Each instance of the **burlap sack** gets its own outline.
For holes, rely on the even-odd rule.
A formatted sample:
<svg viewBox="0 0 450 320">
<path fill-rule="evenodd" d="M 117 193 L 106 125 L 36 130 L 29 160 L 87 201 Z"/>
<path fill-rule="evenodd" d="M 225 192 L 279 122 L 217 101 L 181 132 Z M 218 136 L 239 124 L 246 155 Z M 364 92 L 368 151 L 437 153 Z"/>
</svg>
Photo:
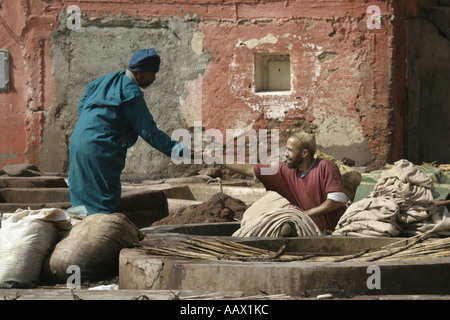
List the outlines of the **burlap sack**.
<svg viewBox="0 0 450 320">
<path fill-rule="evenodd" d="M 67 283 L 67 280 L 70 275 L 67 270 L 69 266 L 75 266 L 79 267 L 82 282 L 87 281 L 95 281 L 104 280 L 112 276 L 117 275 L 118 269 L 119 254 L 121 249 L 130 247 L 144 238 L 144 234 L 124 215 L 119 213 L 109 214 L 99 214 L 89 215 L 80 222 L 74 225 L 68 233 L 56 246 L 44 265 L 43 272 L 43 278 L 47 281 L 58 283 Z"/>
<path fill-rule="evenodd" d="M 342 177 L 344 185 L 348 192 L 349 199 L 352 201 L 354 200 L 357 189 L 360 184 L 362 180 L 362 176 L 359 171 L 351 167 L 346 165 L 341 161 L 338 160 L 331 156 L 321 152 L 317 151 L 315 154 L 315 158 L 326 159 L 333 161 L 338 167 Z"/>
</svg>

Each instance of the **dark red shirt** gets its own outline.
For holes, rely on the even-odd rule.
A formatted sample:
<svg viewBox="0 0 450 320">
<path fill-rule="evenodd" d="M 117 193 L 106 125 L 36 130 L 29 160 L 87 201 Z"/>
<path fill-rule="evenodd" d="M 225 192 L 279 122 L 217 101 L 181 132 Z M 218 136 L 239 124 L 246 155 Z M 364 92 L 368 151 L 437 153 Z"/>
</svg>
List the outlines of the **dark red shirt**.
<svg viewBox="0 0 450 320">
<path fill-rule="evenodd" d="M 341 192 L 348 194 L 343 182 L 342 177 L 336 164 L 330 160 L 324 159 L 317 159 L 309 170 L 302 178 L 302 173 L 296 169 L 290 169 L 285 162 L 278 165 L 278 170 L 274 175 L 265 174 L 261 174 L 261 168 L 268 167 L 271 165 L 254 164 L 254 172 L 256 176 L 263 184 L 267 190 L 275 191 L 288 200 L 293 205 L 297 206 L 304 211 L 311 209 L 320 205 L 327 199 L 327 194 L 333 192 Z M 347 207 L 343 207 L 330 213 L 316 217 L 311 217 L 321 231 L 334 229 L 338 221 L 345 211 Z"/>
</svg>

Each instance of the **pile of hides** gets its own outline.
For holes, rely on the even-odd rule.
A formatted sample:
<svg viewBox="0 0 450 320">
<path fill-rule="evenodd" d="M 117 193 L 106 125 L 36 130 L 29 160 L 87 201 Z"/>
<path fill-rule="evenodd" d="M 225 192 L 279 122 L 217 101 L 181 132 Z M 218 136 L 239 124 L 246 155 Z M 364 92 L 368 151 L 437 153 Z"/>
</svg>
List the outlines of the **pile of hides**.
<svg viewBox="0 0 450 320">
<path fill-rule="evenodd" d="M 285 222 L 293 222 L 295 226 L 298 236 L 315 236 L 320 235 L 320 231 L 311 218 L 307 214 L 300 210 L 294 209 L 289 207 L 289 201 L 277 193 L 270 190 L 267 194 L 258 200 L 244 212 L 240 228 L 232 235 L 238 237 L 280 237 L 281 225 Z"/>
<path fill-rule="evenodd" d="M 403 159 L 396 162 L 392 168 L 383 172 L 374 189 L 367 197 L 350 205 L 337 224 L 333 235 L 356 236 L 410 236 L 426 232 L 430 232 L 437 236 L 450 236 L 450 213 L 445 206 L 437 206 L 434 199 L 440 196 L 436 191 L 431 178 L 411 162 Z"/>
</svg>

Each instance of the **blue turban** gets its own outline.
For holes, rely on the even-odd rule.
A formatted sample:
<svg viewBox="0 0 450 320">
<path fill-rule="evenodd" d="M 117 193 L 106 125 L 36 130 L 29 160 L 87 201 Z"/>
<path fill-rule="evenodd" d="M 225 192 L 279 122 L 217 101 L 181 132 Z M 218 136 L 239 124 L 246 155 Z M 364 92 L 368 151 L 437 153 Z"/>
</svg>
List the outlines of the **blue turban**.
<svg viewBox="0 0 450 320">
<path fill-rule="evenodd" d="M 155 73 L 159 71 L 160 62 L 160 58 L 154 48 L 148 49 L 142 49 L 135 52 L 132 57 L 130 61 L 128 69 L 135 72 L 155 72 Z"/>
</svg>

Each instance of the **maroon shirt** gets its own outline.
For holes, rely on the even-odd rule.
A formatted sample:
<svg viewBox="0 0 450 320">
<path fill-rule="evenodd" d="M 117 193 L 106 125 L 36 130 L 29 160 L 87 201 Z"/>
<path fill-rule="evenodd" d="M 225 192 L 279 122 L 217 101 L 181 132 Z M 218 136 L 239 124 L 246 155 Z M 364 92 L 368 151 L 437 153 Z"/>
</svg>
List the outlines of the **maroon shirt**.
<svg viewBox="0 0 450 320">
<path fill-rule="evenodd" d="M 279 164 L 278 172 L 273 175 L 265 175 L 260 173 L 261 167 L 268 167 L 271 165 L 254 164 L 254 172 L 256 176 L 263 184 L 267 190 L 275 191 L 285 198 L 292 204 L 297 206 L 304 211 L 311 209 L 320 205 L 327 199 L 327 194 L 333 192 L 341 192 L 348 194 L 343 182 L 342 177 L 336 164 L 330 160 L 324 159 L 316 159 L 316 161 L 307 173 L 302 178 L 300 172 L 296 169 L 290 169 L 286 163 Z M 321 231 L 334 229 L 338 221 L 345 211 L 347 207 L 342 207 L 335 211 L 316 217 L 311 217 Z"/>
</svg>

